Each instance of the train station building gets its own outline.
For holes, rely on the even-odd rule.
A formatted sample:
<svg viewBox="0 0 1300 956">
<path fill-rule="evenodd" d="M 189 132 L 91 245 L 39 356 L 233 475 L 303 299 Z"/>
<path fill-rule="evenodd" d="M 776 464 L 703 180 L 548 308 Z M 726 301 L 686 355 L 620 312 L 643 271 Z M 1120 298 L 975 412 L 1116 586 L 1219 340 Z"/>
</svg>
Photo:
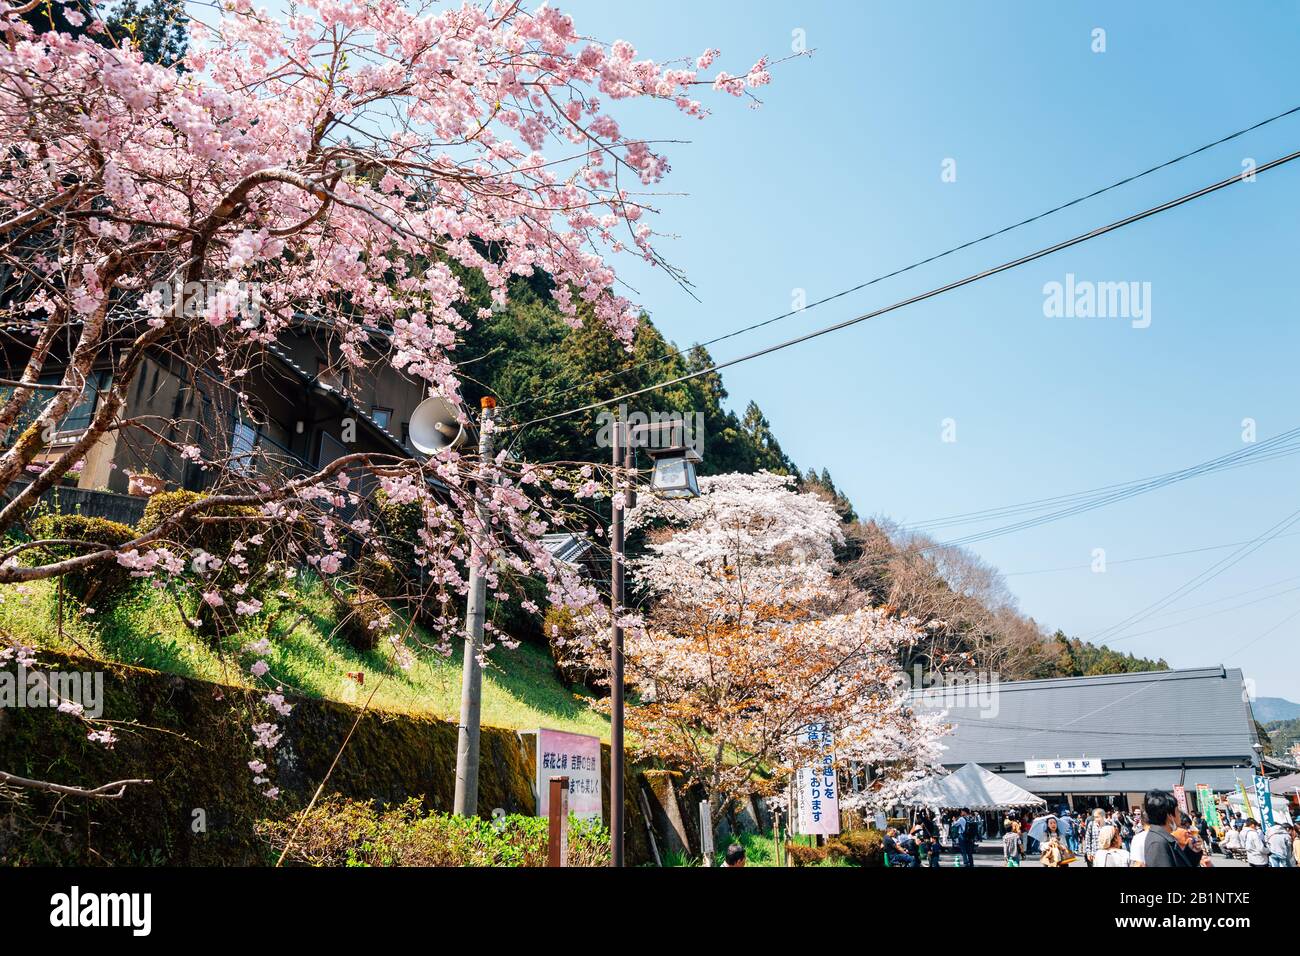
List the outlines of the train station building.
<svg viewBox="0 0 1300 956">
<path fill-rule="evenodd" d="M 1255 773 L 1260 772 L 1262 751 L 1241 670 L 1218 667 L 984 684 L 978 693 L 941 686 L 913 690 L 914 705 L 919 709 L 945 711 L 953 730 L 943 741 L 947 748 L 941 760 L 948 771 L 974 762 L 1047 801 L 1053 809 L 1066 805 L 1074 808 L 1139 806 L 1147 789 L 1172 789 L 1181 783 L 1191 795 L 1201 783 L 1218 793 L 1235 790 L 1239 780 L 1249 789 Z"/>
</svg>

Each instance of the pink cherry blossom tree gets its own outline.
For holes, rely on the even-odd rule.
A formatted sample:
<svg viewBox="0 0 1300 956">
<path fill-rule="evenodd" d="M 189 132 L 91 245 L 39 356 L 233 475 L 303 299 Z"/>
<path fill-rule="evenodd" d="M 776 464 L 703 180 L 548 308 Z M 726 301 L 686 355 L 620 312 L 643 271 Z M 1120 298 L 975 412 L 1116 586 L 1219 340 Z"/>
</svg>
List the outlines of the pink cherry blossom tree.
<svg viewBox="0 0 1300 956">
<path fill-rule="evenodd" d="M 264 460 L 196 418 L 128 415 L 129 398 L 148 360 L 162 358 L 183 382 L 203 378 L 235 414 L 253 414 L 247 388 L 281 338 L 306 328 L 323 337 L 341 380 L 394 368 L 453 401 L 459 396 L 458 342 L 467 329 L 509 304 L 511 279 L 545 274 L 557 307 L 573 324 L 594 323 L 627 344 L 640 309 L 617 292 L 615 262 L 630 255 L 673 271 L 654 248 L 652 189 L 670 168 L 654 138 L 625 128 L 616 113 L 623 100 L 651 100 L 695 118 L 707 115 L 695 93 L 702 87 L 740 96 L 770 80 L 766 58 L 742 74 L 706 74 L 718 53 L 666 64 L 639 56 L 631 43 L 591 40 L 560 10 L 508 0 L 458 6 L 383 0 L 309 0 L 281 18 L 234 0 L 213 23 L 191 20 L 187 52 L 176 68 L 150 63 L 131 46 L 106 41 L 102 21 L 90 19 L 83 34 L 37 33 L 21 17 L 31 4 L 0 4 L 0 259 L 9 279 L 3 324 L 21 359 L 0 385 L 0 534 L 24 527 L 37 501 L 107 436 L 165 451 L 204 470 L 208 491 L 125 543 L 74 539 L 19 541 L 0 554 L 0 585 L 28 582 L 114 565 L 184 594 L 197 614 L 249 621 L 264 612 L 253 578 L 312 568 L 327 581 L 347 576 L 374 536 L 373 493 L 419 514 L 412 556 L 420 570 L 418 589 L 403 598 L 432 606 L 423 616 L 443 649 L 459 624 L 455 601 L 465 592 L 472 540 L 493 596 L 505 601 L 521 581 L 542 581 L 554 603 L 582 605 L 595 597 L 541 543 L 541 535 L 568 522 L 576 497 L 563 466 L 537 467 L 500 454 L 487 462 L 453 449 L 431 456 L 353 451 L 303 474 Z M 256 646 L 244 658 L 269 691 L 257 741 L 269 752 L 286 706 Z M 111 373 L 87 425 L 64 443 L 50 441 L 98 369 Z M 228 527 L 223 554 L 194 546 L 193 527 Z M 486 283 L 487 301 L 473 299 L 464 278 L 472 273 Z"/>
<path fill-rule="evenodd" d="M 914 621 L 868 606 L 863 596 L 836 576 L 835 547 L 843 542 L 840 519 L 829 502 L 816 494 L 795 492 L 792 478 L 765 473 L 754 475 L 732 474 L 701 479 L 701 496 L 683 501 L 642 497 L 633 512 L 632 525 L 645 535 L 645 551 L 628 562 L 640 607 L 627 609 L 626 667 L 634 693 L 625 718 L 638 746 L 685 770 L 708 794 L 715 817 L 752 793 L 777 794 L 793 769 L 814 764 L 815 748 L 801 739 L 802 730 L 819 723 L 834 732 L 838 766 L 868 765 L 873 771 L 870 787 L 847 792 L 846 805 L 869 809 L 890 807 L 937 768 L 942 728 L 937 718 L 913 713 L 897 663 L 900 648 L 921 639 Z M 567 652 L 596 664 L 607 652 L 602 633 L 595 627 L 566 646 Z"/>
</svg>

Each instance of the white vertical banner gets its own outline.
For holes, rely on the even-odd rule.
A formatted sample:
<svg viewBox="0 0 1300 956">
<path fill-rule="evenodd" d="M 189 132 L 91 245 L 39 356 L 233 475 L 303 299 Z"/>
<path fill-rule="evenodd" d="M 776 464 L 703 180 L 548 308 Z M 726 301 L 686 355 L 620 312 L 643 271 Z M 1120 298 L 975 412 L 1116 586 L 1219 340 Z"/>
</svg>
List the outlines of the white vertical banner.
<svg viewBox="0 0 1300 956">
<path fill-rule="evenodd" d="M 712 866 L 715 849 L 713 827 L 708 800 L 700 800 L 699 807 L 702 865 L 707 867 Z"/>
<path fill-rule="evenodd" d="M 796 775 L 800 834 L 833 835 L 840 833 L 840 821 L 837 778 L 834 763 L 834 734 L 823 724 L 809 724 L 801 735 L 800 742 L 815 748 L 817 756 L 813 766 L 799 768 Z"/>
</svg>

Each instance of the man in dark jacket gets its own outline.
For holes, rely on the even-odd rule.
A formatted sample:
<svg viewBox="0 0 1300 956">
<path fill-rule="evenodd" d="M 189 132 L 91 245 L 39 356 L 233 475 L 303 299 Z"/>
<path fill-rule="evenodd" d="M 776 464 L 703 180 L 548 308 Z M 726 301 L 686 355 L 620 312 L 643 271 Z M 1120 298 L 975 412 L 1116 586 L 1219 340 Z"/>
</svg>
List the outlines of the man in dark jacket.
<svg viewBox="0 0 1300 956">
<path fill-rule="evenodd" d="M 1077 826 L 1067 807 L 1062 805 L 1058 814 L 1058 828 L 1061 839 L 1072 852 L 1077 853 L 1080 848 L 1080 834 Z"/>
<path fill-rule="evenodd" d="M 960 865 L 964 867 L 974 867 L 973 857 L 978 835 L 976 822 L 967 809 L 962 808 L 957 819 L 953 822 L 950 832 L 950 838 L 960 858 Z"/>
<path fill-rule="evenodd" d="M 1201 853 L 1181 845 L 1173 833 L 1179 818 L 1178 804 L 1171 792 L 1163 790 L 1150 790 L 1144 798 L 1144 811 L 1150 826 L 1143 853 L 1145 867 L 1193 867 L 1199 865 Z"/>
<path fill-rule="evenodd" d="M 914 857 L 903 850 L 897 840 L 898 832 L 896 828 L 890 827 L 885 832 L 883 839 L 883 851 L 890 866 L 908 867 L 912 866 Z"/>
</svg>

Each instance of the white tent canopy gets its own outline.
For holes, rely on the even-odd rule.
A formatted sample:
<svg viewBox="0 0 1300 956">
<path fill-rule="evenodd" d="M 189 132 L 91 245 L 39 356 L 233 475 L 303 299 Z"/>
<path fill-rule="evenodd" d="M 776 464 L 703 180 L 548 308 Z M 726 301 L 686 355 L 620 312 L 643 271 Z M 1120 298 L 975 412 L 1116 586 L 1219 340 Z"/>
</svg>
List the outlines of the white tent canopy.
<svg viewBox="0 0 1300 956">
<path fill-rule="evenodd" d="M 1261 815 L 1259 811 L 1257 796 L 1252 787 L 1247 787 L 1247 791 L 1250 801 L 1248 807 L 1239 792 L 1229 792 L 1226 796 L 1229 806 L 1234 812 L 1241 813 L 1243 817 L 1252 817 L 1258 820 Z M 1291 817 L 1285 800 L 1276 795 L 1272 801 L 1273 814 L 1275 822 L 1290 823 Z"/>
<path fill-rule="evenodd" d="M 1046 801 L 1013 783 L 974 763 L 969 763 L 949 775 L 931 780 L 921 786 L 905 803 L 910 806 L 949 809 L 966 808 L 979 811 L 1021 807 L 1045 806 Z"/>
<path fill-rule="evenodd" d="M 1270 780 L 1270 790 L 1276 796 L 1289 798 L 1300 795 L 1300 773 L 1294 773 Z"/>
</svg>

